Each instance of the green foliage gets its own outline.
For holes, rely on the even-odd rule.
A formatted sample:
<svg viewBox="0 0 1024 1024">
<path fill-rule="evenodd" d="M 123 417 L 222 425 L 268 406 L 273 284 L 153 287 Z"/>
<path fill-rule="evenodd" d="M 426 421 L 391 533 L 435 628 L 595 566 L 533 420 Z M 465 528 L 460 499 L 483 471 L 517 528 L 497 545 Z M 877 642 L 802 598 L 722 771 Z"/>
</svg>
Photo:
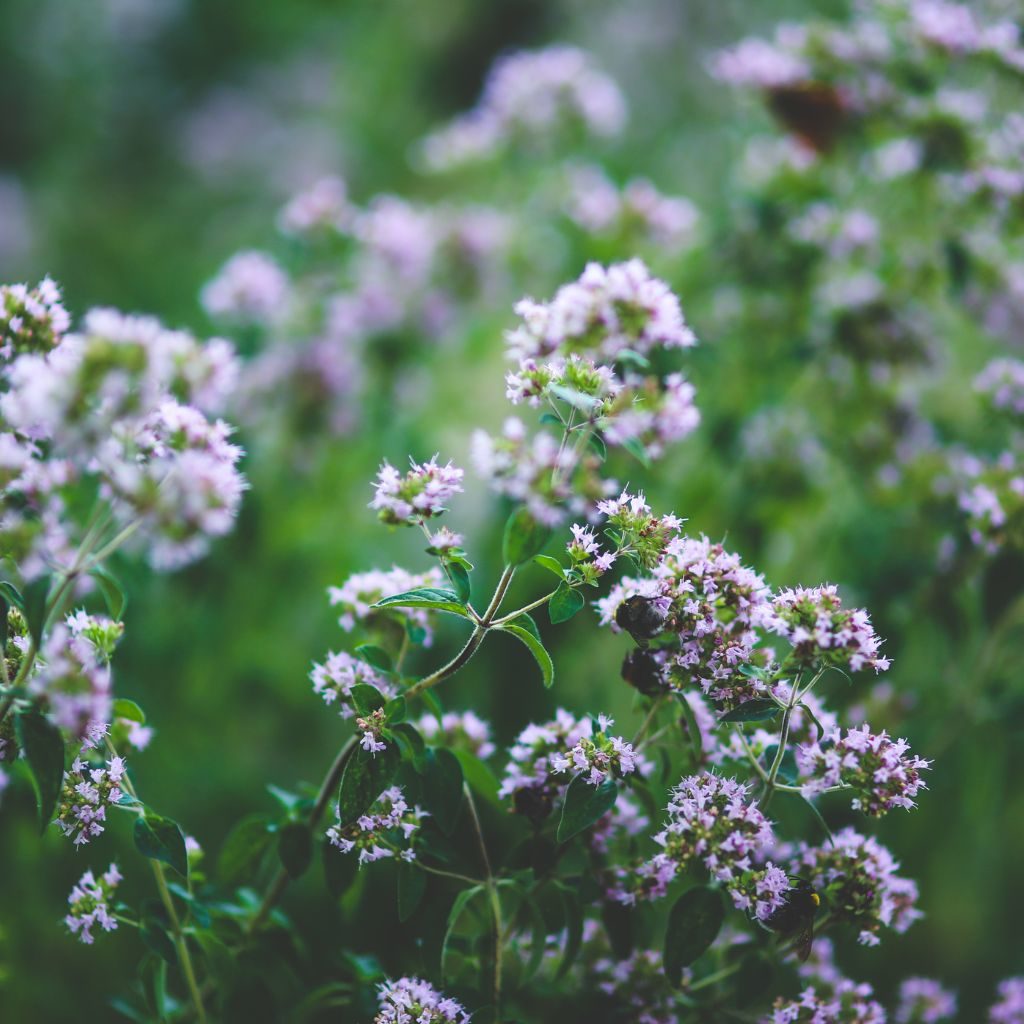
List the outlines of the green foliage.
<svg viewBox="0 0 1024 1024">
<path fill-rule="evenodd" d="M 177 822 L 146 809 L 143 814 L 136 818 L 133 828 L 133 838 L 136 849 L 144 856 L 166 863 L 184 878 L 188 878 L 188 858 L 185 845 L 185 836 Z"/>
<path fill-rule="evenodd" d="M 60 730 L 45 716 L 36 711 L 21 711 L 16 717 L 15 724 L 18 741 L 30 769 L 35 787 L 41 828 L 45 829 L 52 819 L 55 806 L 61 791 L 64 773 L 64 741 Z"/>
<path fill-rule="evenodd" d="M 674 904 L 669 914 L 664 943 L 663 960 L 666 975 L 675 984 L 679 986 L 683 968 L 692 964 L 708 950 L 718 935 L 724 920 L 725 913 L 721 895 L 717 890 L 706 887 L 695 887 L 684 893 Z"/>
<path fill-rule="evenodd" d="M 570 783 L 567 789 L 557 832 L 558 841 L 563 843 L 594 824 L 614 806 L 618 793 L 616 783 L 611 779 L 606 779 L 597 786 L 591 785 L 583 775 L 577 775 Z"/>
</svg>

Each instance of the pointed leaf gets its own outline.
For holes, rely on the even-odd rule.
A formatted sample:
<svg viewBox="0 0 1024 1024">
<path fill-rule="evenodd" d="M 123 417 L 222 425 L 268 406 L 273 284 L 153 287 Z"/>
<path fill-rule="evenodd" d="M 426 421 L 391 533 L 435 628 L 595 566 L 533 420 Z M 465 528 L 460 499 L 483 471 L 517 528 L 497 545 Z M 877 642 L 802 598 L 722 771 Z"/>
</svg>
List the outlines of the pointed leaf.
<svg viewBox="0 0 1024 1024">
<path fill-rule="evenodd" d="M 360 683 L 352 686 L 350 693 L 352 703 L 358 713 L 362 715 L 368 715 L 380 708 L 384 707 L 388 700 L 383 695 L 376 687 L 366 683 Z"/>
<path fill-rule="evenodd" d="M 697 887 L 687 891 L 676 901 L 669 915 L 664 944 L 663 961 L 665 973 L 671 983 L 678 986 L 681 982 L 683 968 L 693 963 L 711 946 L 718 934 L 724 919 L 725 911 L 720 892 L 708 887 Z"/>
<path fill-rule="evenodd" d="M 361 748 L 357 749 L 347 762 L 341 780 L 338 809 L 342 826 L 354 822 L 369 809 L 385 789 L 391 785 L 401 761 L 396 744 L 388 744 L 384 750 L 373 754 Z"/>
<path fill-rule="evenodd" d="M 564 579 L 565 570 L 560 562 L 555 557 L 544 555 L 537 555 L 531 560 L 536 564 L 546 569 L 561 580 Z"/>
<path fill-rule="evenodd" d="M 302 876 L 308 869 L 311 863 L 313 854 L 313 842 L 311 830 L 308 825 L 302 822 L 292 822 L 283 826 L 278 833 L 278 851 L 281 862 L 290 878 L 294 880 Z"/>
<path fill-rule="evenodd" d="M 553 684 L 554 678 L 554 665 L 550 655 L 540 640 L 532 633 L 520 626 L 513 623 L 509 623 L 498 628 L 515 636 L 523 642 L 530 650 L 541 669 L 544 686 L 549 689 Z"/>
<path fill-rule="evenodd" d="M 177 822 L 147 810 L 144 815 L 137 818 L 133 829 L 133 837 L 136 848 L 145 856 L 166 863 L 187 880 L 188 874 L 188 861 L 184 834 Z"/>
<path fill-rule="evenodd" d="M 423 801 L 425 808 L 433 817 L 440 830 L 447 836 L 454 832 L 461 809 L 463 797 L 463 776 L 462 767 L 457 757 L 447 748 L 436 748 L 428 751 L 423 772 Z"/>
<path fill-rule="evenodd" d="M 517 566 L 526 562 L 540 553 L 550 537 L 551 529 L 537 522 L 525 506 L 520 506 L 510 516 L 506 523 L 503 539 L 503 555 L 506 565 Z"/>
<path fill-rule="evenodd" d="M 413 864 L 403 861 L 398 864 L 397 877 L 397 892 L 398 914 L 399 920 L 404 923 L 413 915 L 421 902 L 426 888 L 426 877 L 425 872 Z"/>
<path fill-rule="evenodd" d="M 559 586 L 548 602 L 548 611 L 551 624 L 557 624 L 569 620 L 585 606 L 585 600 L 582 594 L 576 589 L 569 586 L 563 581 Z"/>
<path fill-rule="evenodd" d="M 146 718 L 144 713 L 140 706 L 134 701 L 124 698 L 118 698 L 113 703 L 113 717 L 127 720 L 141 724 L 145 724 Z"/>
<path fill-rule="evenodd" d="M 35 710 L 19 712 L 15 720 L 15 727 L 19 745 L 29 766 L 36 789 L 41 828 L 45 829 L 50 822 L 62 787 L 64 774 L 64 742 L 60 729 L 47 717 Z"/>
<path fill-rule="evenodd" d="M 35 579 L 28 583 L 24 591 L 24 613 L 27 625 L 37 650 L 41 647 L 42 637 L 45 625 L 47 602 L 50 586 L 50 577 L 44 576 Z"/>
<path fill-rule="evenodd" d="M 355 647 L 355 653 L 360 659 L 374 667 L 388 673 L 393 670 L 393 661 L 389 653 L 376 645 L 368 644 L 363 644 Z"/>
<path fill-rule="evenodd" d="M 775 717 L 779 712 L 779 708 L 775 701 L 769 698 L 755 698 L 744 702 L 718 719 L 720 723 L 759 721 L 768 720 Z"/>
<path fill-rule="evenodd" d="M 558 842 L 563 843 L 582 831 L 591 826 L 612 809 L 617 798 L 617 788 L 613 779 L 606 779 L 598 786 L 590 785 L 583 775 L 578 775 L 572 781 L 567 789 L 557 833 Z"/>
<path fill-rule="evenodd" d="M 220 851 L 217 864 L 218 875 L 229 887 L 249 882 L 256 873 L 272 839 L 272 835 L 269 831 L 267 818 L 259 815 L 253 815 L 239 821 L 228 835 Z"/>
<path fill-rule="evenodd" d="M 484 886 L 474 886 L 474 887 L 460 891 L 455 900 L 448 917 L 446 929 L 442 944 L 441 955 L 441 971 L 442 981 L 445 977 L 445 964 L 450 940 L 460 918 L 472 900 L 485 892 Z"/>
<path fill-rule="evenodd" d="M 329 842 L 325 841 L 320 844 L 325 883 L 328 890 L 333 896 L 338 897 L 344 894 L 352 884 L 358 874 L 358 858 L 354 853 L 348 854 L 343 853 Z"/>
<path fill-rule="evenodd" d="M 110 618 L 120 622 L 128 601 L 121 584 L 115 576 L 104 567 L 98 566 L 91 570 L 90 574 L 96 582 L 103 596 Z"/>
<path fill-rule="evenodd" d="M 432 609 L 444 611 L 468 618 L 468 610 L 455 592 L 437 588 L 417 588 L 381 600 L 371 607 L 381 609 L 406 607 Z"/>
<path fill-rule="evenodd" d="M 449 562 L 444 567 L 446 574 L 451 582 L 460 601 L 464 604 L 470 600 L 471 594 L 471 584 L 469 574 L 465 567 L 456 562 Z"/>
</svg>

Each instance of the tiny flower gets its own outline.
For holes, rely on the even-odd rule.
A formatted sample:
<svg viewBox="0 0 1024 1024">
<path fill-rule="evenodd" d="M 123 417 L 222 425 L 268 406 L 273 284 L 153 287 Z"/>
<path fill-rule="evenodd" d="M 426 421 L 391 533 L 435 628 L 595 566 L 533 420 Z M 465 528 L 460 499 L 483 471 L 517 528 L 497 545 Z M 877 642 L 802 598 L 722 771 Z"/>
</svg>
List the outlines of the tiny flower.
<svg viewBox="0 0 1024 1024">
<path fill-rule="evenodd" d="M 64 920 L 69 932 L 85 944 L 92 944 L 94 940 L 92 930 L 96 925 L 108 932 L 116 930 L 117 924 L 111 905 L 114 893 L 122 877 L 116 865 L 112 863 L 106 872 L 97 880 L 91 871 L 86 871 L 68 896 L 69 911 Z"/>
<path fill-rule="evenodd" d="M 0 361 L 7 361 L 15 355 L 27 352 L 46 352 L 56 347 L 70 326 L 70 317 L 62 304 L 59 287 L 48 276 L 33 289 L 23 285 L 0 286 Z"/>
<path fill-rule="evenodd" d="M 340 821 L 326 831 L 327 840 L 342 853 L 357 851 L 360 866 L 397 855 L 406 860 L 416 859 L 413 843 L 420 822 L 427 813 L 415 806 L 410 808 L 400 787 L 391 787 L 383 792 L 368 812 L 352 824 L 342 825 Z"/>
<path fill-rule="evenodd" d="M 439 555 L 444 556 L 461 549 L 464 541 L 463 536 L 450 530 L 446 525 L 431 534 L 430 540 L 430 549 Z"/>
<path fill-rule="evenodd" d="M 80 758 L 76 758 L 69 772 L 65 773 L 61 794 L 58 802 L 56 823 L 65 836 L 72 838 L 75 846 L 86 844 L 104 831 L 107 808 L 119 802 L 122 796 L 121 781 L 125 772 L 125 760 L 116 756 L 107 762 L 105 767 L 95 768 Z"/>
<path fill-rule="evenodd" d="M 452 750 L 464 750 L 482 759 L 488 759 L 496 749 L 491 739 L 491 728 L 489 724 L 477 716 L 471 709 L 465 712 L 444 712 L 440 721 L 431 713 L 424 714 L 415 725 L 426 740 L 434 744 L 440 744 Z"/>
<path fill-rule="evenodd" d="M 997 991 L 997 1000 L 989 1010 L 988 1019 L 988 1024 L 1024 1024 L 1024 976 L 1006 978 L 998 984 Z"/>
<path fill-rule="evenodd" d="M 356 718 L 356 727 L 362 734 L 359 741 L 362 749 L 374 755 L 386 749 L 387 745 L 383 740 L 381 734 L 386 722 L 385 713 L 381 707 L 369 714 Z"/>
<path fill-rule="evenodd" d="M 282 318 L 287 309 L 291 287 L 287 276 L 274 259 L 265 253 L 256 251 L 242 251 L 231 257 L 215 277 L 203 287 L 201 298 L 204 308 L 213 316 L 233 319 L 243 323 L 266 325 Z"/>
<path fill-rule="evenodd" d="M 379 986 L 379 1010 L 373 1024 L 469 1024 L 470 1016 L 458 1002 L 443 995 L 426 982 L 415 977 L 402 977 L 395 981 L 387 981 Z"/>
<path fill-rule="evenodd" d="M 345 652 L 331 652 L 323 663 L 315 664 L 310 674 L 314 690 L 329 706 L 336 705 L 342 718 L 350 718 L 356 713 L 351 700 L 352 688 L 360 683 L 373 686 L 389 699 L 397 695 L 397 689 L 385 676 L 368 663 Z"/>
<path fill-rule="evenodd" d="M 463 471 L 450 463 L 440 467 L 436 455 L 423 465 L 411 461 L 411 469 L 404 477 L 385 460 L 379 471 L 375 494 L 369 506 L 377 511 L 382 521 L 391 525 L 411 525 L 421 523 L 446 511 L 446 502 L 462 490 Z"/>
<path fill-rule="evenodd" d="M 633 746 L 618 736 L 606 736 L 607 731 L 614 722 L 603 714 L 598 717 L 598 732 L 590 737 L 582 736 L 568 752 L 552 755 L 551 766 L 553 773 L 560 774 L 569 771 L 584 778 L 590 785 L 597 786 L 610 777 L 621 777 L 632 773 L 643 767 Z"/>
<path fill-rule="evenodd" d="M 955 1017 L 957 1010 L 957 998 L 955 993 L 943 987 L 939 982 L 932 979 L 920 977 L 911 977 L 901 983 L 899 993 L 899 1003 L 894 1019 L 896 1024 L 939 1024 Z"/>
</svg>

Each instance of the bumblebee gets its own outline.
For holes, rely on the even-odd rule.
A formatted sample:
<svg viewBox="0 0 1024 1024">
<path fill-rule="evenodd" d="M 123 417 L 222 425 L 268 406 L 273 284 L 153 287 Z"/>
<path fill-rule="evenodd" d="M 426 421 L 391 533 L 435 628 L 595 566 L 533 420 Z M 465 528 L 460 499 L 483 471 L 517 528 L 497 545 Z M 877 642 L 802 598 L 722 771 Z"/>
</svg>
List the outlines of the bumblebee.
<svg viewBox="0 0 1024 1024">
<path fill-rule="evenodd" d="M 820 897 L 808 881 L 797 878 L 795 885 L 785 893 L 783 905 L 774 911 L 763 923 L 770 930 L 779 934 L 781 941 L 793 940 L 793 950 L 801 962 L 808 960 L 812 948 L 814 933 L 814 923 L 821 901 Z"/>
</svg>

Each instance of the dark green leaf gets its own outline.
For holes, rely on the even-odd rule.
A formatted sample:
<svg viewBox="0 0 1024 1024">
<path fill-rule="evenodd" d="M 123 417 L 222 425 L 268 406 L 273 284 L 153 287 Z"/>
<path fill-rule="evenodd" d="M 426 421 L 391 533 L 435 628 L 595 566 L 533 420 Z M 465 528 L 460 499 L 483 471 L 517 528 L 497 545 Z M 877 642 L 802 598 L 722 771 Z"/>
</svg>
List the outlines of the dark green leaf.
<svg viewBox="0 0 1024 1024">
<path fill-rule="evenodd" d="M 425 872 L 413 864 L 403 861 L 398 864 L 397 877 L 397 892 L 398 914 L 400 922 L 405 922 L 414 914 L 422 899 L 426 888 L 426 877 Z"/>
<path fill-rule="evenodd" d="M 197 926 L 201 928 L 209 928 L 211 924 L 211 916 L 208 908 L 201 902 L 185 887 L 174 881 L 168 881 L 168 889 L 187 905 Z"/>
<path fill-rule="evenodd" d="M 110 617 L 117 621 L 121 621 L 127 602 L 127 598 L 121 584 L 115 576 L 102 566 L 98 566 L 91 570 L 90 574 L 96 582 L 103 596 Z"/>
<path fill-rule="evenodd" d="M 524 901 L 524 906 L 531 920 L 530 957 L 521 979 L 521 984 L 525 984 L 531 980 L 541 965 L 546 948 L 547 929 L 543 915 L 532 895 L 527 894 Z"/>
<path fill-rule="evenodd" d="M 759 721 L 767 720 L 775 717 L 779 712 L 779 708 L 775 701 L 769 698 L 755 698 L 744 702 L 718 719 L 720 723 Z"/>
<path fill-rule="evenodd" d="M 607 461 L 607 446 L 599 433 L 593 432 L 588 439 L 588 443 L 594 450 L 602 462 Z"/>
<path fill-rule="evenodd" d="M 605 902 L 601 912 L 601 916 L 615 959 L 622 960 L 626 958 L 631 954 L 634 947 L 634 938 L 633 915 L 631 908 L 617 902 Z"/>
<path fill-rule="evenodd" d="M 24 592 L 24 614 L 28 628 L 37 650 L 40 648 L 46 618 L 47 600 L 50 588 L 50 577 L 40 577 L 28 583 Z"/>
<path fill-rule="evenodd" d="M 750 952 L 744 956 L 734 982 L 733 987 L 738 1005 L 745 1006 L 752 1004 L 766 994 L 771 986 L 774 973 L 773 965 L 762 953 Z"/>
<path fill-rule="evenodd" d="M 418 772 L 422 770 L 426 753 L 426 748 L 423 738 L 414 726 L 405 721 L 391 727 L 391 731 L 404 759 L 410 761 Z"/>
<path fill-rule="evenodd" d="M 670 912 L 665 937 L 663 960 L 665 973 L 672 984 L 677 986 L 681 983 L 682 970 L 694 962 L 712 945 L 722 926 L 725 912 L 720 893 L 708 887 L 696 887 L 685 892 L 676 902 Z"/>
<path fill-rule="evenodd" d="M 146 718 L 144 713 L 137 703 L 131 700 L 124 698 L 118 698 L 113 703 L 113 717 L 132 721 L 141 724 L 145 724 Z"/>
<path fill-rule="evenodd" d="M 578 896 L 575 890 L 569 886 L 562 883 L 557 883 L 563 902 L 566 924 L 566 939 L 563 956 L 554 980 L 559 981 L 573 966 L 579 954 L 582 942 L 583 930 L 583 917 Z"/>
<path fill-rule="evenodd" d="M 700 729 L 693 709 L 683 693 L 679 693 L 679 702 L 681 706 L 686 727 L 687 736 L 691 744 L 693 752 L 693 761 L 695 765 L 701 762 L 703 755 L 703 744 Z"/>
<path fill-rule="evenodd" d="M 544 425 L 556 425 L 561 428 L 565 428 L 565 423 L 563 419 L 551 412 L 546 411 L 540 415 L 539 422 Z"/>
<path fill-rule="evenodd" d="M 468 618 L 467 608 L 455 592 L 437 588 L 418 588 L 385 598 L 372 607 L 381 609 L 405 607 L 441 610 Z"/>
<path fill-rule="evenodd" d="M 449 943 L 460 918 L 472 900 L 485 892 L 484 886 L 477 886 L 460 891 L 457 896 L 449 914 L 441 951 L 441 971 L 442 979 L 445 979 L 445 969 Z"/>
<path fill-rule="evenodd" d="M 143 916 L 140 925 L 140 936 L 147 947 L 172 966 L 177 964 L 177 955 L 174 943 L 163 921 L 153 915 Z"/>
<path fill-rule="evenodd" d="M 218 857 L 217 872 L 227 885 L 234 886 L 250 881 L 257 872 L 261 861 L 270 844 L 272 836 L 267 827 L 268 823 L 264 817 L 255 815 L 243 819 L 237 823 L 228 835 Z"/>
<path fill-rule="evenodd" d="M 462 767 L 457 757 L 447 748 L 437 748 L 428 751 L 423 772 L 423 804 L 445 836 L 451 835 L 456 827 L 463 799 L 463 776 Z"/>
<path fill-rule="evenodd" d="M 136 818 L 133 830 L 134 845 L 143 855 L 167 864 L 187 880 L 188 874 L 188 862 L 184 834 L 177 822 L 147 810 L 144 815 Z"/>
<path fill-rule="evenodd" d="M 462 767 L 465 780 L 475 792 L 482 796 L 490 803 L 497 803 L 500 784 L 490 768 L 484 761 L 467 751 L 457 750 L 454 753 Z"/>
<path fill-rule="evenodd" d="M 524 629 L 539 641 L 542 640 L 539 628 L 531 615 L 527 613 L 521 613 L 509 624 L 518 626 Z"/>
<path fill-rule="evenodd" d="M 506 565 L 517 566 L 526 562 L 540 553 L 550 537 L 551 529 L 537 522 L 525 506 L 520 506 L 510 516 L 506 523 L 503 539 L 503 557 Z"/>
<path fill-rule="evenodd" d="M 60 729 L 45 716 L 34 710 L 19 712 L 15 720 L 16 735 L 31 772 L 36 791 L 41 828 L 45 828 L 52 820 L 54 809 L 61 791 L 64 774 L 64 742 Z"/>
<path fill-rule="evenodd" d="M 403 696 L 399 696 L 389 701 L 384 706 L 385 712 L 385 716 L 388 723 L 400 724 L 405 719 L 407 712 L 407 704 L 406 700 Z"/>
<path fill-rule="evenodd" d="M 368 810 L 386 788 L 390 786 L 401 762 L 396 744 L 388 744 L 384 750 L 375 754 L 358 747 L 346 764 L 341 781 L 338 808 L 342 826 L 351 824 Z"/>
<path fill-rule="evenodd" d="M 549 688 L 553 685 L 554 677 L 554 664 L 549 654 L 541 641 L 527 629 L 514 623 L 509 623 L 498 628 L 517 637 L 530 649 L 542 672 L 544 687 Z"/>
<path fill-rule="evenodd" d="M 818 718 L 806 703 L 801 702 L 798 706 L 811 720 L 817 731 L 817 738 L 819 741 L 825 736 L 825 730 Z"/>
<path fill-rule="evenodd" d="M 380 708 L 384 707 L 387 701 L 383 694 L 375 687 L 370 684 L 360 683 L 351 687 L 350 697 L 357 712 L 362 715 L 368 715 Z"/>
<path fill-rule="evenodd" d="M 311 863 L 313 854 L 313 842 L 311 830 L 307 824 L 300 822 L 291 822 L 283 826 L 278 832 L 278 851 L 281 862 L 290 878 L 297 879 L 307 871 Z"/>
<path fill-rule="evenodd" d="M 0 656 L 3 656 L 6 650 L 9 632 L 8 614 L 10 605 L 1 592 L 0 594 Z"/>
<path fill-rule="evenodd" d="M 8 581 L 4 580 L 0 582 L 0 593 L 8 604 L 18 609 L 19 611 L 24 612 L 24 598 L 18 589 Z"/>
<path fill-rule="evenodd" d="M 650 467 L 650 460 L 644 447 L 640 441 L 634 437 L 629 437 L 622 441 L 622 447 L 639 461 L 644 467 Z"/>
<path fill-rule="evenodd" d="M 545 555 L 538 555 L 533 558 L 533 562 L 548 570 L 560 579 L 564 579 L 564 569 L 562 565 L 556 558 Z"/>
<path fill-rule="evenodd" d="M 558 842 L 563 843 L 595 823 L 614 806 L 617 795 L 617 788 L 613 779 L 606 779 L 598 786 L 590 785 L 582 774 L 572 780 L 567 789 L 557 833 Z"/>
<path fill-rule="evenodd" d="M 571 618 L 585 606 L 585 599 L 580 592 L 563 582 L 558 587 L 548 603 L 548 613 L 552 624 L 559 624 Z"/>
<path fill-rule="evenodd" d="M 322 862 L 326 887 L 333 896 L 338 897 L 344 894 L 349 888 L 355 879 L 358 871 L 358 857 L 354 852 L 349 854 L 342 853 L 339 849 L 325 840 L 321 844 Z"/>
<path fill-rule="evenodd" d="M 783 755 L 778 772 L 778 777 L 783 783 L 792 785 L 798 781 L 798 770 L 795 757 L 795 753 L 792 747 L 788 747 Z M 771 744 L 765 748 L 763 761 L 766 767 L 770 767 L 773 763 L 778 749 L 778 744 Z"/>
<path fill-rule="evenodd" d="M 355 654 L 362 660 L 374 667 L 386 672 L 393 671 L 393 661 L 389 653 L 378 646 L 370 644 L 363 644 L 355 647 Z"/>
<path fill-rule="evenodd" d="M 449 562 L 444 567 L 446 573 L 454 588 L 459 600 L 464 604 L 470 600 L 471 594 L 471 584 L 469 574 L 465 567 L 455 562 Z"/>
</svg>

